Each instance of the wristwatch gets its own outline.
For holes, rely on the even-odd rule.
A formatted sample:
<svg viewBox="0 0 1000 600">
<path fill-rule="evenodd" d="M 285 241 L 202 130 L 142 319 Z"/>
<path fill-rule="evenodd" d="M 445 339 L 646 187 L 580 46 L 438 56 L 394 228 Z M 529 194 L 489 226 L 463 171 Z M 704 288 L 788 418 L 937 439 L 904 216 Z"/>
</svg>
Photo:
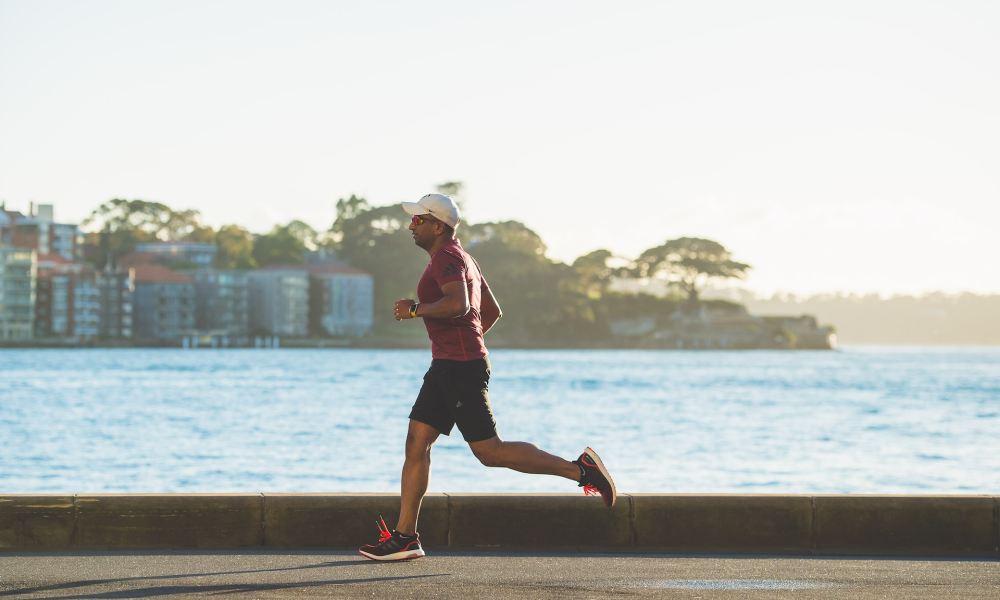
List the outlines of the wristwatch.
<svg viewBox="0 0 1000 600">
<path fill-rule="evenodd" d="M 409 314 L 410 318 L 417 318 L 417 309 L 419 305 L 419 303 L 412 303 L 409 309 Z"/>
</svg>

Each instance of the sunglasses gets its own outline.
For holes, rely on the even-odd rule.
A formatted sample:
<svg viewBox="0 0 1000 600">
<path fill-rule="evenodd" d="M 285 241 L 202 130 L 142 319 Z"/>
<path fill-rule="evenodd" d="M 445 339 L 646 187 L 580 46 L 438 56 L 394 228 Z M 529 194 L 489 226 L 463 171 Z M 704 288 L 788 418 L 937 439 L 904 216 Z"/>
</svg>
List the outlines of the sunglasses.
<svg viewBox="0 0 1000 600">
<path fill-rule="evenodd" d="M 426 215 L 413 215 L 411 221 L 414 226 L 418 226 L 423 224 L 426 222 L 432 222 L 436 220 Z"/>
</svg>

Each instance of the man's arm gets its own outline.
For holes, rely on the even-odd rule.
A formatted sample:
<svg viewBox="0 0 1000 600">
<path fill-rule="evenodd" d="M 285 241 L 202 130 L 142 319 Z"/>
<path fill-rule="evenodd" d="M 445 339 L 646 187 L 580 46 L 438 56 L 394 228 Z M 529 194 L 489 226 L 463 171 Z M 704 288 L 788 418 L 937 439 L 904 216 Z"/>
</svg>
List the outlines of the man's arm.
<svg viewBox="0 0 1000 600">
<path fill-rule="evenodd" d="M 496 299 L 484 278 L 481 287 L 481 303 L 480 312 L 483 332 L 484 336 L 488 331 L 503 314 Z"/>
<path fill-rule="evenodd" d="M 444 295 L 439 301 L 419 304 L 416 317 L 445 318 L 462 317 L 470 311 L 470 304 L 467 287 L 464 280 L 459 280 L 446 283 L 440 287 Z M 395 315 L 397 320 L 412 318 L 409 313 L 410 307 L 416 302 L 411 299 L 401 299 L 396 301 L 395 308 Z"/>
</svg>

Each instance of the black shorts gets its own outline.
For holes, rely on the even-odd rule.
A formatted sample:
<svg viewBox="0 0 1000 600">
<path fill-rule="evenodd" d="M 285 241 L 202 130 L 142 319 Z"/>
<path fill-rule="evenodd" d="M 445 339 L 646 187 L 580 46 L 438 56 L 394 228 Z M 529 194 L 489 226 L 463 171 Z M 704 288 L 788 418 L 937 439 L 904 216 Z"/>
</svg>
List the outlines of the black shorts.
<svg viewBox="0 0 1000 600">
<path fill-rule="evenodd" d="M 434 359 L 424 378 L 423 384 L 408 418 L 430 425 L 443 434 L 448 435 L 456 423 L 466 442 L 482 441 L 496 436 L 496 425 L 488 397 L 488 384 L 490 376 L 490 361 L 485 358 L 469 361 Z"/>
</svg>

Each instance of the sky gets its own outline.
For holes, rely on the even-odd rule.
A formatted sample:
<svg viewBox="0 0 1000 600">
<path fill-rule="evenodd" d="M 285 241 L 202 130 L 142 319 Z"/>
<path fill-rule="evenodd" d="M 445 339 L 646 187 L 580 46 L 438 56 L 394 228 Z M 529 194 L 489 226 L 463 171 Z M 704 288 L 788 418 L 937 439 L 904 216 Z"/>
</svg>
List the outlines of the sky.
<svg viewBox="0 0 1000 600">
<path fill-rule="evenodd" d="M 0 198 L 9 209 L 27 211 L 30 202 L 54 204 L 57 221 L 74 223 L 111 198 L 138 198 L 199 210 L 210 225 L 237 223 L 259 232 L 297 218 L 324 230 L 334 221 L 336 199 L 358 193 L 375 205 L 415 200 L 443 181 L 463 181 L 467 221 L 518 220 L 540 234 L 554 259 L 566 261 L 601 247 L 627 258 L 681 236 L 714 238 L 754 268 L 742 286 L 759 293 L 855 293 L 1000 292 L 997 239 L 1000 204 L 1000 3 L 985 1 L 744 2 L 437 1 L 411 2 L 0 0 Z"/>
</svg>

